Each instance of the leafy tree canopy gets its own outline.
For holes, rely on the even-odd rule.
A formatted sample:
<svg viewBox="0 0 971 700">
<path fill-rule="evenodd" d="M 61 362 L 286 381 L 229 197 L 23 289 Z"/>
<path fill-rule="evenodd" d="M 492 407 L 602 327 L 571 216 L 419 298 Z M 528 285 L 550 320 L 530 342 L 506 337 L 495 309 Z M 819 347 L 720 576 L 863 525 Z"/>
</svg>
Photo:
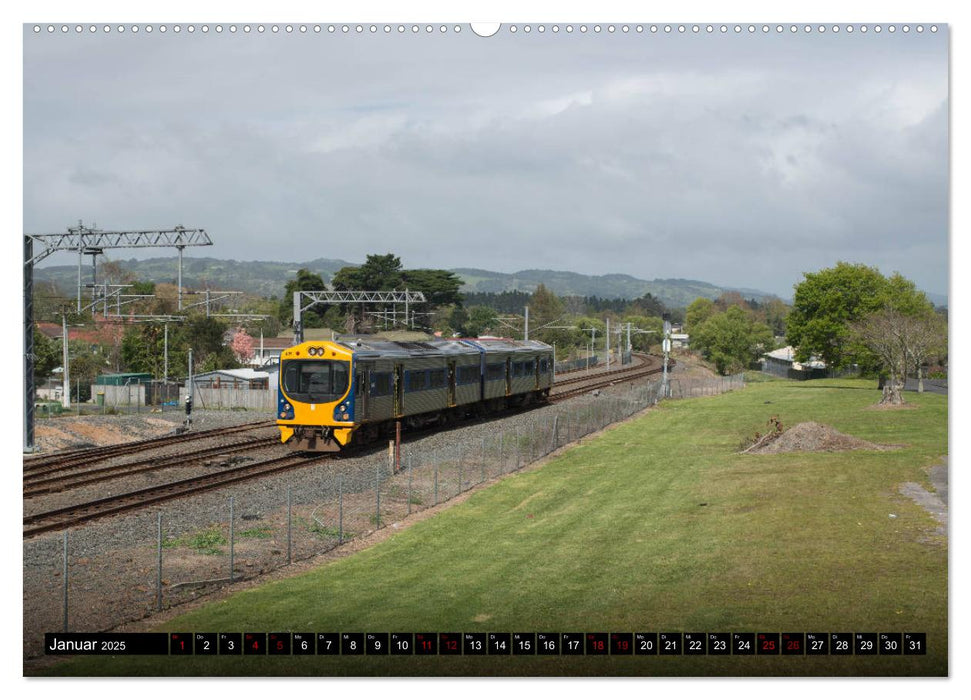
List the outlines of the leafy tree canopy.
<svg viewBox="0 0 971 700">
<path fill-rule="evenodd" d="M 888 279 L 881 274 L 877 268 L 864 265 L 839 262 L 835 267 L 805 274 L 805 279 L 795 286 L 794 304 L 786 323 L 786 338 L 788 343 L 797 348 L 796 360 L 805 361 L 815 354 L 831 367 L 839 368 L 855 362 L 866 367 L 874 363 L 876 356 L 850 334 L 850 325 L 881 309 L 891 306 L 907 313 L 915 313 L 921 309 L 933 308 L 922 293 L 917 290 L 913 283 L 896 273 Z"/>
<path fill-rule="evenodd" d="M 685 315 L 685 320 L 686 330 L 689 334 L 693 334 L 696 328 L 698 328 L 715 313 L 715 309 L 714 302 L 707 298 L 699 297 L 686 308 Z"/>
<path fill-rule="evenodd" d="M 445 270 L 429 269 L 405 270 L 402 276 L 404 287 L 410 291 L 422 291 L 429 305 L 440 306 L 455 304 L 461 306 L 462 302 L 462 295 L 458 292 L 463 283 L 455 274 Z"/>
<path fill-rule="evenodd" d="M 326 290 L 326 286 L 320 275 L 305 269 L 299 269 L 296 278 L 288 281 L 286 286 L 284 295 L 279 304 L 278 317 L 285 326 L 293 326 L 293 293 L 299 291 L 321 291 Z M 323 327 L 322 318 L 324 310 L 319 307 L 315 307 L 303 312 L 302 317 L 304 328 L 312 328 Z"/>
<path fill-rule="evenodd" d="M 34 342 L 33 350 L 34 354 L 33 374 L 36 379 L 43 381 L 49 377 L 54 369 L 60 366 L 62 361 L 62 352 L 60 343 L 48 337 L 35 328 L 33 332 Z"/>
<path fill-rule="evenodd" d="M 715 364 L 717 371 L 724 375 L 740 371 L 759 358 L 761 354 L 773 347 L 773 335 L 768 326 L 756 320 L 751 312 L 747 312 L 738 306 L 731 306 L 725 311 L 714 314 L 692 332 L 691 343 L 694 348 L 701 350 L 704 357 Z"/>
</svg>

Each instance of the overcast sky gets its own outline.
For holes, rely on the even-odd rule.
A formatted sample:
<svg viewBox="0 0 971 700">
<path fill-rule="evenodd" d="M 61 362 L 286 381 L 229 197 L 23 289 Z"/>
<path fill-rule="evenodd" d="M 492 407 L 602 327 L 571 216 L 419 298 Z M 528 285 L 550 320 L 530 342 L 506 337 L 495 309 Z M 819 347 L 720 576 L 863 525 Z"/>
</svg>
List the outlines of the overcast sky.
<svg viewBox="0 0 971 700">
<path fill-rule="evenodd" d="M 389 33 L 305 33 L 185 33 L 35 33 L 24 27 L 24 232 L 59 232 L 81 219 L 107 230 L 166 228 L 179 224 L 207 229 L 217 244 L 186 255 L 296 261 L 325 257 L 361 262 L 368 253 L 395 252 L 407 267 L 476 267 L 505 272 L 538 267 L 592 274 L 625 273 L 642 278 L 683 277 L 789 295 L 803 274 L 846 260 L 900 272 L 931 293 L 948 291 L 948 31 L 897 33 L 761 33 L 680 33 L 594 32 L 587 33 L 502 31 L 488 39 L 468 31 Z M 163 249 L 144 252 L 115 251 L 113 259 L 173 254 Z"/>
</svg>

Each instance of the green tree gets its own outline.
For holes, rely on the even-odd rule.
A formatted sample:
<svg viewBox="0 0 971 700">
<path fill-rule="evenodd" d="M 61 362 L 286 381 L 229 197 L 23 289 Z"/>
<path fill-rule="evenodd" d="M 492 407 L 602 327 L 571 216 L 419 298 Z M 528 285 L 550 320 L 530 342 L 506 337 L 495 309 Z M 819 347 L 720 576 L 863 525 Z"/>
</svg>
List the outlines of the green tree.
<svg viewBox="0 0 971 700">
<path fill-rule="evenodd" d="M 121 347 L 121 360 L 126 371 L 151 373 L 156 380 L 165 377 L 165 325 L 160 323 L 147 323 L 129 327 L 122 338 Z M 186 376 L 188 372 L 187 352 L 188 348 L 185 329 L 182 324 L 168 324 L 168 377 Z"/>
<path fill-rule="evenodd" d="M 707 298 L 699 297 L 688 306 L 685 312 L 685 331 L 693 335 L 694 331 L 698 328 L 715 313 L 715 309 L 714 302 Z"/>
<path fill-rule="evenodd" d="M 293 293 L 299 291 L 321 291 L 326 290 L 326 286 L 320 275 L 305 269 L 299 269 L 296 278 L 287 282 L 283 297 L 279 303 L 278 316 L 283 325 L 293 327 Z M 316 328 L 323 327 L 322 317 L 327 309 L 317 306 L 302 312 L 303 328 Z"/>
<path fill-rule="evenodd" d="M 459 331 L 464 337 L 477 337 L 482 335 L 493 334 L 497 332 L 498 321 L 496 312 L 491 308 L 484 306 L 473 306 L 468 311 L 468 317 L 466 322 Z"/>
<path fill-rule="evenodd" d="M 718 372 L 724 375 L 742 371 L 773 346 L 773 338 L 771 330 L 763 323 L 754 319 L 753 315 L 737 306 L 730 306 L 726 311 L 714 314 L 691 334 L 691 343 L 694 348 L 700 350 L 706 359 L 714 363 Z"/>
<path fill-rule="evenodd" d="M 383 255 L 367 255 L 365 263 L 359 269 L 363 286 L 359 289 L 371 291 L 386 291 L 404 288 L 404 276 L 400 258 L 390 253 Z"/>
<path fill-rule="evenodd" d="M 110 369 L 110 363 L 101 351 L 101 348 L 88 342 L 76 340 L 69 342 L 71 394 L 75 401 L 88 401 L 90 397 L 90 387 L 94 382 L 97 376 Z"/>
<path fill-rule="evenodd" d="M 760 310 L 763 320 L 772 330 L 775 336 L 784 336 L 786 332 L 786 320 L 790 310 L 790 307 L 777 297 L 771 297 L 763 301 Z"/>
<path fill-rule="evenodd" d="M 564 307 L 561 300 L 541 283 L 536 289 L 530 299 L 529 308 L 530 317 L 529 321 L 531 338 L 536 337 L 542 338 L 542 332 L 540 328 L 545 325 L 556 323 L 564 313 Z"/>
<path fill-rule="evenodd" d="M 187 339 L 188 347 L 192 349 L 194 362 L 198 371 L 210 371 L 216 369 L 224 369 L 237 368 L 239 365 L 231 348 L 226 344 L 225 339 L 228 328 L 226 324 L 210 317 L 200 317 L 189 322 L 187 329 Z"/>
<path fill-rule="evenodd" d="M 420 291 L 425 295 L 428 305 L 436 306 L 455 305 L 461 305 L 463 301 L 462 295 L 458 292 L 462 285 L 462 280 L 449 271 L 436 269 L 418 269 L 405 271 L 402 276 L 404 287 L 410 291 Z"/>
<path fill-rule="evenodd" d="M 840 368 L 855 362 L 866 365 L 873 362 L 873 355 L 851 337 L 849 326 L 883 307 L 891 290 L 886 279 L 877 269 L 860 264 L 840 262 L 834 267 L 803 275 L 805 279 L 795 286 L 794 305 L 787 318 L 786 337 L 788 343 L 797 348 L 796 359 L 802 363 L 815 355 L 834 368 Z"/>
<path fill-rule="evenodd" d="M 61 343 L 49 338 L 34 327 L 33 333 L 34 341 L 33 353 L 34 357 L 33 372 L 36 383 L 44 382 L 49 378 L 53 370 L 62 364 L 62 350 Z"/>
<path fill-rule="evenodd" d="M 631 344 L 634 351 L 641 352 L 649 352 L 653 346 L 660 346 L 663 336 L 663 319 L 659 316 L 628 316 L 622 319 L 622 331 L 623 342 L 626 346 L 626 324 L 630 322 L 633 328 L 631 335 Z"/>
<path fill-rule="evenodd" d="M 625 314 L 633 316 L 648 317 L 661 317 L 667 310 L 664 304 L 650 293 L 645 293 L 644 295 L 632 301 L 625 310 Z"/>
</svg>

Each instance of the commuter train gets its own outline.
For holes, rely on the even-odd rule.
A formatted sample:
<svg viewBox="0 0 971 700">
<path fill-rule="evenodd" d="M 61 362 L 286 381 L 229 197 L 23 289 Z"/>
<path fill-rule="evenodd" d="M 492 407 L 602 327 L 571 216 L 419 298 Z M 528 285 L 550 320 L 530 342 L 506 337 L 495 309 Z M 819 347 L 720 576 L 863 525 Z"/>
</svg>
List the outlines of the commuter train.
<svg viewBox="0 0 971 700">
<path fill-rule="evenodd" d="M 295 450 L 334 452 L 353 444 L 369 442 L 384 434 L 393 434 L 397 420 L 406 428 L 446 424 L 465 417 L 546 400 L 553 382 L 553 352 L 550 346 L 538 341 L 517 341 L 505 339 L 466 339 L 402 342 L 365 338 L 304 342 L 282 351 L 280 363 L 277 420 L 282 442 Z"/>
</svg>

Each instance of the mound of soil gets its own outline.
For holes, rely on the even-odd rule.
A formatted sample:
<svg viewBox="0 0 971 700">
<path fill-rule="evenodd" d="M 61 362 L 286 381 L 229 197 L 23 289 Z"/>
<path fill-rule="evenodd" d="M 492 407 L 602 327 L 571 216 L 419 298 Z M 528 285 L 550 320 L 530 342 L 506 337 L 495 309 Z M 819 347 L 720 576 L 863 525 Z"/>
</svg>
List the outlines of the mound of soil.
<svg viewBox="0 0 971 700">
<path fill-rule="evenodd" d="M 882 445 L 859 439 L 842 433 L 829 426 L 814 422 L 800 423 L 781 433 L 769 433 L 743 452 L 753 454 L 766 454 L 798 451 L 805 452 L 832 452 L 854 450 L 875 450 L 882 451 L 898 449 L 896 445 Z"/>
<path fill-rule="evenodd" d="M 118 444 L 138 440 L 157 437 L 170 433 L 175 427 L 171 421 L 156 417 L 126 416 L 84 416 L 79 418 L 62 417 L 37 422 L 35 429 L 35 444 L 39 450 L 46 451 Z"/>
</svg>

